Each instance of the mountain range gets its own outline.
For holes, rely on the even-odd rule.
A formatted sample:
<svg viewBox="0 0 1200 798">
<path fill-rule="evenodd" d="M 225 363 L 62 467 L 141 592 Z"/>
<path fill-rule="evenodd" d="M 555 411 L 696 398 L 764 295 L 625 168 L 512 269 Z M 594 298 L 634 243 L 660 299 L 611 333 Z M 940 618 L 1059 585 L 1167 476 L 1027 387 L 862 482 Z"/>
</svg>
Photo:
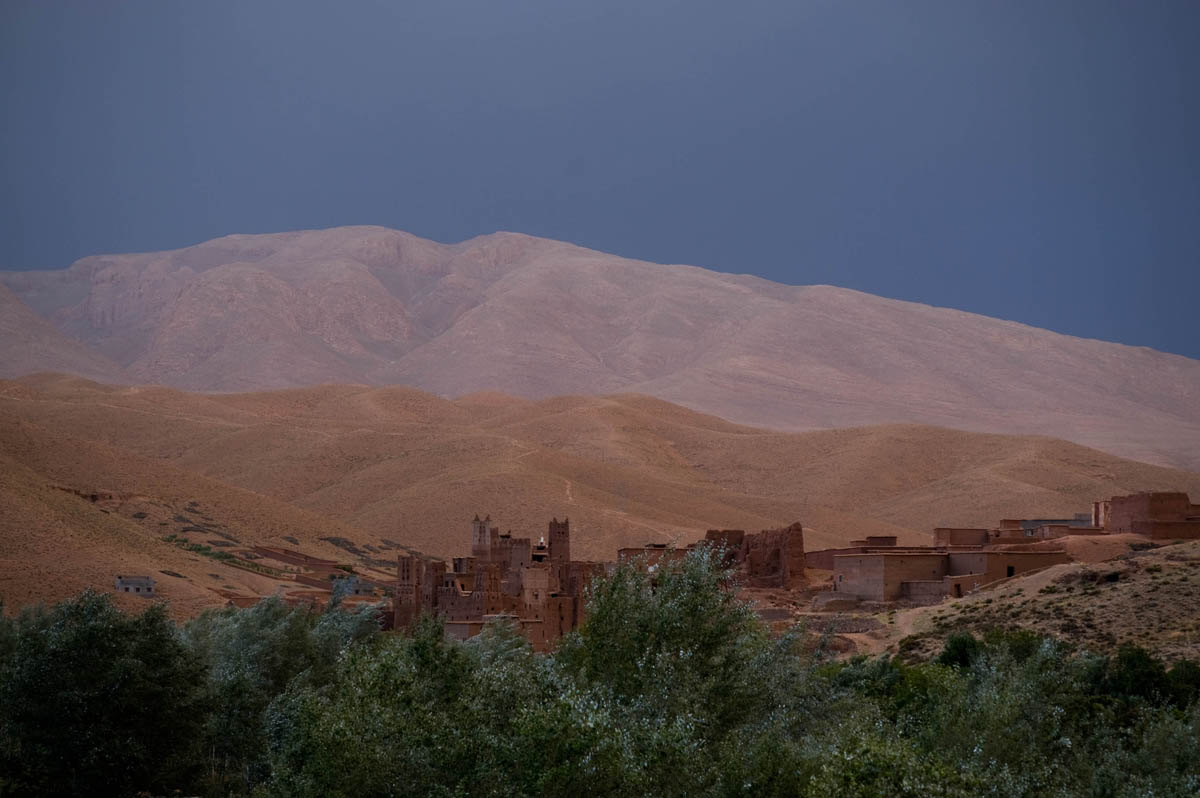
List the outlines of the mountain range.
<svg viewBox="0 0 1200 798">
<path fill-rule="evenodd" d="M 168 252 L 87 257 L 60 271 L 0 272 L 0 377 L 57 370 L 115 383 L 157 384 L 195 391 L 249 391 L 332 383 L 411 386 L 449 398 L 489 390 L 535 399 L 567 394 L 640 393 L 740 423 L 789 431 L 911 422 L 1008 434 L 1053 436 L 1147 462 L 1200 471 L 1200 361 L 1141 348 L 1071 337 L 1031 326 L 827 286 L 789 286 L 749 276 L 630 260 L 564 243 L 504 232 L 446 245 L 379 226 L 235 236 Z"/>
</svg>

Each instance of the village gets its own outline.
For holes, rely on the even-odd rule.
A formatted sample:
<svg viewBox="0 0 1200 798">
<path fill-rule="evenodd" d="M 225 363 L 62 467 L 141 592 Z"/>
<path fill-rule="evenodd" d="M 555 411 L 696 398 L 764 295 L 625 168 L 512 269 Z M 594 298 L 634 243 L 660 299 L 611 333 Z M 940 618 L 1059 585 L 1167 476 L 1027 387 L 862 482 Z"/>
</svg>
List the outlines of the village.
<svg viewBox="0 0 1200 798">
<path fill-rule="evenodd" d="M 512 623 L 537 651 L 547 651 L 584 620 L 588 585 L 620 562 L 633 562 L 652 571 L 671 559 L 683 557 L 700 544 L 715 547 L 736 575 L 739 589 L 766 621 L 785 621 L 791 614 L 779 605 L 806 606 L 810 612 L 843 612 L 862 605 L 923 606 L 995 588 L 1013 579 L 1073 560 L 1064 541 L 1077 536 L 1136 535 L 1151 543 L 1200 539 L 1200 507 L 1181 492 L 1146 492 L 1093 502 L 1092 510 L 1069 518 L 1001 519 L 994 528 L 935 528 L 931 546 L 901 546 L 893 536 L 869 536 L 842 547 L 805 552 L 802 524 L 755 532 L 732 529 L 708 530 L 700 542 L 678 547 L 657 543 L 618 549 L 615 561 L 572 560 L 570 520 L 553 518 L 538 540 L 500 531 L 489 516 L 475 516 L 470 525 L 470 555 L 445 561 L 409 552 L 398 554 L 394 576 L 378 567 L 357 567 L 279 547 L 256 546 L 232 552 L 227 562 L 284 576 L 302 588 L 284 596 L 290 602 L 326 603 L 335 596 L 342 603 L 380 605 L 384 629 L 409 629 L 424 613 L 440 618 L 448 638 L 467 640 L 491 623 Z M 146 597 L 155 596 L 155 580 L 146 575 L 118 575 L 115 590 Z M 228 595 L 229 606 L 250 606 L 259 596 Z"/>
</svg>

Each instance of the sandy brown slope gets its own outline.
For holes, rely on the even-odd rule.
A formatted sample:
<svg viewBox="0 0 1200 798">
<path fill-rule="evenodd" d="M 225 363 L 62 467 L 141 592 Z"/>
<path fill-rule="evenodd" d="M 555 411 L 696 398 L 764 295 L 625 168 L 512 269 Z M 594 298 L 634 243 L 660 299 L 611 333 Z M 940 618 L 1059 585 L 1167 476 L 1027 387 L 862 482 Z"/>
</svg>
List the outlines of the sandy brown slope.
<svg viewBox="0 0 1200 798">
<path fill-rule="evenodd" d="M 865 534 L 898 534 L 904 542 L 919 542 L 938 524 L 989 524 L 1008 516 L 1062 516 L 1085 510 L 1096 497 L 1142 489 L 1182 489 L 1200 496 L 1200 475 L 1128 461 L 1062 441 L 976 434 L 913 425 L 790 434 L 743 427 L 645 396 L 563 397 L 536 402 L 483 394 L 450 401 L 410 389 L 342 385 L 249 394 L 202 395 L 161 388 L 103 386 L 74 378 L 44 376 L 0 383 L 0 448 L 12 463 L 48 483 L 136 492 L 177 509 L 196 499 L 214 520 L 239 530 L 244 542 L 276 542 L 289 533 L 308 546 L 335 535 L 394 557 L 394 543 L 442 556 L 467 554 L 467 522 L 475 512 L 489 512 L 500 524 L 522 534 L 537 534 L 550 516 L 571 516 L 576 556 L 609 560 L 617 547 L 649 541 L 692 541 L 708 527 L 762 528 L 802 520 L 809 549 L 838 545 Z M 20 520 L 23 512 L 15 498 L 9 516 Z"/>
<path fill-rule="evenodd" d="M 447 397 L 493 389 L 533 398 L 564 394 L 646 393 L 743 423 L 793 430 L 904 422 L 1064 438 L 1140 460 L 1200 470 L 1200 361 L 1137 348 L 1070 337 L 1019 324 L 825 286 L 787 286 L 745 276 L 634 261 L 557 242 L 503 232 L 448 246 L 377 226 L 231 237 L 171 252 L 85 258 L 63 272 L 0 273 L 1 280 L 44 318 L 118 363 L 136 380 L 203 390 L 246 390 L 337 382 L 412 385 Z"/>
<path fill-rule="evenodd" d="M 322 538 L 363 539 L 360 530 L 273 499 L 119 449 L 14 418 L 0 402 L 0 563 L 0 597 L 10 609 L 40 600 L 57 600 L 91 586 L 111 590 L 115 574 L 148 574 L 156 578 L 161 595 L 170 600 L 176 615 L 191 615 L 206 607 L 224 605 L 222 592 L 263 595 L 294 588 L 294 584 L 238 569 L 163 541 L 167 535 L 176 534 L 197 543 L 238 546 L 260 544 L 297 546 L 313 554 L 349 561 L 347 553 Z M 86 498 L 94 492 L 103 497 L 98 503 Z M 128 606 L 136 606 L 136 599 L 121 597 Z"/>
</svg>

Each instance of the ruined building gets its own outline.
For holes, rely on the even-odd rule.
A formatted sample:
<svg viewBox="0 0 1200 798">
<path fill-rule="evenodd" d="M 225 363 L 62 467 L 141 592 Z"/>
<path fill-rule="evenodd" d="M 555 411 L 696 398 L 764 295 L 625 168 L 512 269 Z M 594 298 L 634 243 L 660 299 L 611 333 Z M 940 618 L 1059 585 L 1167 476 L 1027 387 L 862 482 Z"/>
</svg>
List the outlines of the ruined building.
<svg viewBox="0 0 1200 798">
<path fill-rule="evenodd" d="M 787 527 L 751 533 L 735 529 L 707 530 L 704 542 L 722 547 L 725 551 L 726 563 L 734 567 L 740 580 L 746 587 L 794 589 L 804 586 L 805 555 L 802 524 L 796 522 Z M 694 548 L 694 544 L 680 548 L 671 547 L 666 544 L 651 543 L 644 546 L 623 548 L 618 551 L 619 561 L 641 556 L 653 568 L 663 557 L 680 558 Z"/>
<path fill-rule="evenodd" d="M 491 525 L 490 516 L 480 519 L 477 514 L 472 522 L 471 557 L 454 557 L 448 570 L 445 561 L 428 560 L 412 555 L 400 555 L 394 606 L 394 626 L 398 629 L 410 626 L 423 613 L 435 614 L 443 620 L 448 636 L 464 639 L 478 633 L 486 623 L 504 618 L 515 622 L 536 650 L 546 650 L 583 620 L 583 592 L 592 578 L 605 571 L 605 564 L 570 560 L 570 520 L 550 520 L 546 536 L 535 544 Z"/>
<path fill-rule="evenodd" d="M 792 589 L 801 587 L 804 581 L 805 557 L 802 526 L 798 521 L 788 527 L 762 531 L 758 533 L 747 533 L 741 530 L 708 530 L 704 539 L 710 543 L 723 546 L 726 551 L 727 561 L 736 566 L 747 587 Z"/>
</svg>

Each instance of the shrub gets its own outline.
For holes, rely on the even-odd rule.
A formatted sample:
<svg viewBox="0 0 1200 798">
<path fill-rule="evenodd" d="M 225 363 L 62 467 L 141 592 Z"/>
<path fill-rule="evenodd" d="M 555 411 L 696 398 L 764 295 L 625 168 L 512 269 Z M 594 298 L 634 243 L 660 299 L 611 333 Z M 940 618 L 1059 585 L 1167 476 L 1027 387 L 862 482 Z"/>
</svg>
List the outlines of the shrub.
<svg viewBox="0 0 1200 798">
<path fill-rule="evenodd" d="M 979 642 L 970 632 L 958 632 L 948 637 L 943 650 L 936 660 L 939 664 L 955 667 L 966 667 L 970 665 L 971 661 L 978 653 L 981 647 Z"/>
</svg>

